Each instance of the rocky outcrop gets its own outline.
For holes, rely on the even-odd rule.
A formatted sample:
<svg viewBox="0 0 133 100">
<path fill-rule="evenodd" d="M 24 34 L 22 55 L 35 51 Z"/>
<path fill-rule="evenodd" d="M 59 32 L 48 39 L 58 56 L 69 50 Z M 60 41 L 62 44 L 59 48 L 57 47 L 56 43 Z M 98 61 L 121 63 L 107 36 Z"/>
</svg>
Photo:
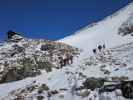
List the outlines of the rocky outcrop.
<svg viewBox="0 0 133 100">
<path fill-rule="evenodd" d="M 104 80 L 106 79 L 100 78 L 87 78 L 83 83 L 83 88 L 88 89 L 89 89 L 93 90 L 97 88 L 101 88 L 104 84 Z"/>
<path fill-rule="evenodd" d="M 7 32 L 7 41 L 17 42 L 23 39 L 23 36 L 22 38 L 20 34 L 15 32 L 11 30 Z"/>
<path fill-rule="evenodd" d="M 122 36 L 129 35 L 133 36 L 133 14 L 131 14 L 128 20 L 122 24 L 118 31 L 120 35 L 121 34 Z"/>
<path fill-rule="evenodd" d="M 8 39 L 12 39 L 14 35 L 21 35 L 17 33 L 12 31 L 13 30 L 11 30 L 7 32 L 8 38 Z"/>
<path fill-rule="evenodd" d="M 7 41 L 1 46 L 0 47 L 0 83 L 9 82 L 23 79 L 27 77 L 33 77 L 37 75 L 40 75 L 42 69 L 48 72 L 52 71 L 53 68 L 59 68 L 59 61 L 58 57 L 65 55 L 66 51 L 67 53 L 71 53 L 74 56 L 78 54 L 78 49 L 62 43 L 46 40 L 37 40 L 27 39 L 23 37 L 19 34 L 15 32 L 9 31 L 8 34 L 8 41 Z M 16 36 L 21 37 L 21 40 L 19 40 L 20 38 L 14 38 L 14 36 Z"/>
</svg>

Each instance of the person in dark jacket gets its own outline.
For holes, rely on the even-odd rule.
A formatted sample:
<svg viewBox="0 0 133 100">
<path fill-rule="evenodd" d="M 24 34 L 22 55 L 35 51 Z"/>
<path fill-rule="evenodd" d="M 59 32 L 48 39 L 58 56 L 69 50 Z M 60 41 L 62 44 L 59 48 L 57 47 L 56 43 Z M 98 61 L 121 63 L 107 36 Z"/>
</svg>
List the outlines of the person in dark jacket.
<svg viewBox="0 0 133 100">
<path fill-rule="evenodd" d="M 96 54 L 96 49 L 93 49 L 93 53 Z"/>
<path fill-rule="evenodd" d="M 103 45 L 103 49 L 107 48 L 106 47 L 104 43 Z"/>
<path fill-rule="evenodd" d="M 99 52 L 100 51 L 102 50 L 102 46 L 100 44 L 98 47 Z"/>
<path fill-rule="evenodd" d="M 66 58 L 64 59 L 63 60 L 63 66 L 66 66 L 68 63 L 68 59 Z"/>
<path fill-rule="evenodd" d="M 70 59 L 69 57 L 70 61 L 70 64 L 73 64 L 73 55 L 70 55 Z"/>
<path fill-rule="evenodd" d="M 57 58 L 59 59 L 60 67 L 62 68 L 64 65 L 64 61 L 62 57 Z"/>
</svg>

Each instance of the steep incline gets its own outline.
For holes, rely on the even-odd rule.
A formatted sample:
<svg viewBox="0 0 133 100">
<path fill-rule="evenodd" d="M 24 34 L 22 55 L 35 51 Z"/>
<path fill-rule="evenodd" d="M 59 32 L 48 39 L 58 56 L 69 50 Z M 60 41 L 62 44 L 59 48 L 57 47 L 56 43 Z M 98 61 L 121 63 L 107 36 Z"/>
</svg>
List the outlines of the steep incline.
<svg viewBox="0 0 133 100">
<path fill-rule="evenodd" d="M 75 88 L 78 88 L 83 85 L 83 83 L 87 78 L 91 77 L 100 78 L 106 78 L 107 80 L 111 80 L 116 81 L 132 79 L 133 68 L 132 65 L 133 65 L 132 58 L 133 50 L 132 52 L 133 47 L 133 43 L 129 43 L 129 44 L 122 45 L 118 47 L 109 49 L 106 49 L 104 52 L 110 51 L 110 54 L 105 54 L 102 58 L 104 59 L 97 59 L 97 55 L 91 56 L 89 56 L 81 60 L 79 59 L 75 60 L 74 64 L 64 67 L 61 69 L 56 69 L 49 73 L 46 73 L 43 71 L 42 75 L 34 77 L 35 78 L 27 78 L 23 80 L 15 82 L 3 84 L 0 85 L 0 90 L 4 90 L 0 94 L 0 99 L 3 98 L 2 100 L 9 100 L 17 98 L 24 98 L 24 100 L 32 100 L 37 98 L 41 96 L 41 97 L 46 99 L 63 100 L 89 100 L 87 99 L 96 100 L 105 100 L 103 99 L 98 99 L 101 98 L 105 98 L 109 97 L 110 99 L 111 100 L 118 100 L 116 95 L 117 94 L 113 92 L 107 93 L 109 94 L 105 93 L 101 94 L 104 96 L 99 95 L 97 91 L 92 91 L 84 89 L 79 90 L 75 90 Z M 119 96 L 120 100 L 128 100 L 121 96 Z M 50 97 L 48 97 L 48 93 L 52 93 Z"/>
<path fill-rule="evenodd" d="M 119 33 L 119 29 L 123 23 L 124 23 L 131 18 L 132 15 L 133 17 L 133 3 L 132 3 L 127 6 L 114 14 L 113 15 L 108 17 L 101 21 L 92 25 L 90 25 L 78 31 L 73 35 L 63 38 L 65 39 L 59 40 L 66 43 L 80 48 L 88 51 L 100 44 L 106 44 L 107 47 L 111 47 L 123 44 L 123 43 L 127 43 L 131 41 L 133 41 L 133 38 L 130 36 L 129 35 L 125 36 L 124 37 L 118 34 Z"/>
<path fill-rule="evenodd" d="M 128 6 L 119 11 L 113 15 L 108 17 L 102 21 L 92 25 L 90 25 L 80 30 L 73 35 L 58 41 L 64 42 L 73 46 L 78 47 L 84 50 L 85 57 L 82 55 L 78 57 L 74 57 L 74 61 L 73 64 L 68 65 L 58 69 L 54 68 L 48 73 L 43 69 L 40 70 L 41 74 L 37 76 L 25 78 L 21 80 L 9 83 L 0 84 L 0 90 L 4 90 L 0 94 L 0 100 L 45 100 L 43 99 L 50 100 L 107 100 L 105 99 L 112 100 L 128 100 L 124 98 L 122 93 L 114 91 L 109 93 L 99 93 L 98 90 L 102 88 L 106 83 L 108 81 L 113 81 L 117 82 L 131 80 L 133 79 L 133 60 L 132 62 L 133 56 L 133 43 L 132 30 L 128 27 L 133 25 L 131 24 L 128 26 L 127 24 L 129 20 L 133 15 L 133 4 L 129 4 Z M 29 55 L 31 59 L 33 54 L 41 55 L 45 53 L 51 54 L 51 50 L 49 51 L 44 51 L 40 49 L 41 46 L 45 47 L 47 43 L 49 44 L 50 41 L 38 41 L 30 39 L 25 39 L 18 43 L 17 44 L 18 46 L 15 45 L 15 47 L 21 46 L 19 47 L 27 46 L 23 44 L 29 44 L 25 51 L 24 54 Z M 10 51 L 14 51 L 14 47 L 14 43 L 7 43 L 2 45 L 0 49 L 1 56 L 0 58 L 2 62 L 6 60 L 10 62 L 10 58 L 15 58 L 21 57 L 21 55 L 15 54 L 19 52 L 13 53 L 12 57 L 11 56 Z M 70 46 L 64 44 L 60 46 L 60 43 L 52 42 L 52 46 L 56 46 L 58 48 L 54 49 L 53 56 L 58 54 L 63 55 L 65 51 L 69 49 L 72 51 L 77 51 L 77 49 Z M 98 47 L 96 46 L 101 44 L 105 44 L 106 48 L 101 51 L 97 49 L 96 53 L 90 56 L 90 51 L 92 54 L 92 49 Z M 58 64 L 51 60 L 48 60 L 49 62 L 55 64 L 58 68 Z M 128 33 L 126 34 L 120 29 L 127 29 Z M 43 57 L 50 59 L 48 55 L 46 55 Z M 57 56 L 52 57 L 57 59 Z M 40 52 L 36 53 L 39 49 Z M 87 84 L 87 87 L 83 84 Z M 125 91 L 124 94 L 128 94 Z M 133 90 L 132 85 L 131 89 Z M 41 59 L 43 58 L 37 57 Z M 90 80 L 87 82 L 85 81 Z M 41 49 L 47 49 L 43 48 Z"/>
</svg>

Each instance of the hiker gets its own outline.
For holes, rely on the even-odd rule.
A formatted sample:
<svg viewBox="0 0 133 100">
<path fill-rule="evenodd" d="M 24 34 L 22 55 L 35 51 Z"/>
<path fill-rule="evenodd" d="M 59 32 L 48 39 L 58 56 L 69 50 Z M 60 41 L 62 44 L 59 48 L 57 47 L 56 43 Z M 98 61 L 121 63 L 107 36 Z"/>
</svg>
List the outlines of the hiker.
<svg viewBox="0 0 133 100">
<path fill-rule="evenodd" d="M 68 53 L 67 56 L 67 64 L 72 64 L 73 62 L 73 55 L 70 53 Z"/>
<path fill-rule="evenodd" d="M 68 62 L 67 58 L 63 56 L 64 57 L 59 57 L 58 60 L 59 58 L 60 67 L 62 68 L 64 65 L 65 67 Z"/>
<path fill-rule="evenodd" d="M 98 45 L 98 49 L 97 53 L 96 57 L 97 56 L 96 58 L 101 61 L 104 61 L 104 54 L 102 48 L 102 46 L 100 45 Z"/>
<path fill-rule="evenodd" d="M 73 64 L 73 55 L 70 55 L 70 59 L 69 57 L 70 61 L 70 64 Z"/>
<path fill-rule="evenodd" d="M 68 62 L 67 55 L 65 55 L 67 54 L 63 55 L 63 66 L 66 66 Z"/>
<path fill-rule="evenodd" d="M 104 50 L 106 47 L 104 43 L 102 47 Z"/>
<path fill-rule="evenodd" d="M 98 49 L 101 53 L 102 48 L 101 44 L 100 46 L 99 44 Z"/>
<path fill-rule="evenodd" d="M 59 57 L 58 60 L 59 58 L 60 67 L 62 68 L 64 65 L 63 57 Z"/>
<path fill-rule="evenodd" d="M 96 49 L 93 49 L 93 53 L 96 54 Z"/>
<path fill-rule="evenodd" d="M 66 59 L 66 64 L 69 65 L 70 64 L 69 60 L 70 62 L 70 54 L 67 53 L 66 56 L 65 61 Z"/>
</svg>

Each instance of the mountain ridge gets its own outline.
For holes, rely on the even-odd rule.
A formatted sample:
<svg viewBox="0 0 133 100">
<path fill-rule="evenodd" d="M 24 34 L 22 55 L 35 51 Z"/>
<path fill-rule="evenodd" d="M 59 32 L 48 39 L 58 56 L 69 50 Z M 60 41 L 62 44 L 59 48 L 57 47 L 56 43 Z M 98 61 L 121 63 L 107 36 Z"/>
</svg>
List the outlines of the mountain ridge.
<svg viewBox="0 0 133 100">
<path fill-rule="evenodd" d="M 128 20 L 128 18 L 132 15 L 133 7 L 133 3 L 128 4 L 126 7 L 125 7 L 121 9 L 112 15 L 105 18 L 101 21 L 98 21 L 100 22 L 94 24 L 94 26 L 88 28 L 88 26 L 78 31 L 74 34 L 64 38 L 58 41 L 63 42 L 69 44 L 82 49 L 88 49 L 90 48 L 86 48 L 90 46 L 85 47 L 84 44 L 86 44 L 86 43 L 91 46 L 90 47 L 92 50 L 94 47 L 95 46 L 101 44 L 107 44 L 108 47 L 116 46 L 118 45 L 126 42 L 126 40 L 130 42 L 132 41 L 132 38 L 128 36 L 122 37 L 118 35 L 117 36 L 118 32 L 118 31 L 120 27 L 122 24 L 123 23 Z M 113 42 L 114 43 L 109 42 L 109 40 Z M 112 44 L 116 44 L 117 45 L 112 45 Z M 94 45 L 93 48 L 91 45 Z M 117 40 L 119 38 L 120 41 Z M 115 38 L 116 36 L 116 39 Z M 121 43 L 118 43 L 119 42 Z"/>
<path fill-rule="evenodd" d="M 131 13 L 133 13 L 133 7 L 132 3 L 121 10 L 122 11 L 111 18 L 110 17 L 96 25 L 86 30 L 79 31 L 79 34 L 73 35 L 64 39 L 57 41 L 57 45 L 54 41 L 52 48 L 54 51 L 53 46 L 58 46 L 60 43 L 64 45 L 55 50 L 59 52 L 61 48 L 69 47 L 67 48 L 72 50 L 69 51 L 73 52 L 73 49 L 77 51 L 77 48 L 73 48 L 73 46 L 83 50 L 75 53 L 81 53 L 78 57 L 75 56 L 72 64 L 69 64 L 60 68 L 55 68 L 50 71 L 47 74 L 46 69 L 41 69 L 41 74 L 33 77 L 26 77 L 21 80 L 15 81 L 13 82 L 0 84 L 0 90 L 3 90 L 3 92 L 0 92 L 0 100 L 107 100 L 105 99 L 114 100 L 126 100 L 133 98 L 133 60 L 132 62 L 133 56 L 133 43 L 132 30 L 130 30 L 132 23 L 128 25 L 127 19 L 128 20 Z M 39 44 L 43 45 L 42 44 L 42 40 L 38 41 L 31 39 L 22 39 L 20 43 L 24 47 L 23 42 L 26 42 L 27 51 L 26 55 L 38 54 L 39 53 L 34 51 L 40 50 Z M 10 42 L 10 41 L 2 45 L 8 49 L 17 41 Z M 121 26 L 123 30 L 128 30 L 128 34 L 122 35 L 122 33 L 118 34 Z M 3 47 L 0 47 L 0 53 L 6 51 L 5 49 L 1 49 Z M 47 54 L 44 58 L 49 58 Z M 54 63 L 51 59 L 49 63 Z M 46 50 L 45 45 L 42 49 Z M 0 55 L 1 59 L 3 59 L 2 54 Z M 47 64 L 43 63 L 42 65 L 44 66 Z M 42 58 L 38 57 L 37 58 L 42 60 Z M 51 54 L 50 51 L 46 53 Z M 45 42 L 51 42 L 45 40 Z M 100 49 L 99 46 L 103 46 Z M 43 55 L 40 52 L 39 55 Z M 30 58 L 34 58 L 31 55 Z M 15 55 L 12 56 L 15 58 Z M 123 23 L 125 23 L 124 25 L 123 27 Z M 63 55 L 64 53 L 60 54 Z M 92 50 L 95 49 L 95 51 Z M 121 31 L 124 32 L 126 31 Z M 70 45 L 65 45 L 66 44 Z M 8 53 L 3 53 L 6 54 Z M 29 63 L 32 64 L 34 63 Z"/>
</svg>

